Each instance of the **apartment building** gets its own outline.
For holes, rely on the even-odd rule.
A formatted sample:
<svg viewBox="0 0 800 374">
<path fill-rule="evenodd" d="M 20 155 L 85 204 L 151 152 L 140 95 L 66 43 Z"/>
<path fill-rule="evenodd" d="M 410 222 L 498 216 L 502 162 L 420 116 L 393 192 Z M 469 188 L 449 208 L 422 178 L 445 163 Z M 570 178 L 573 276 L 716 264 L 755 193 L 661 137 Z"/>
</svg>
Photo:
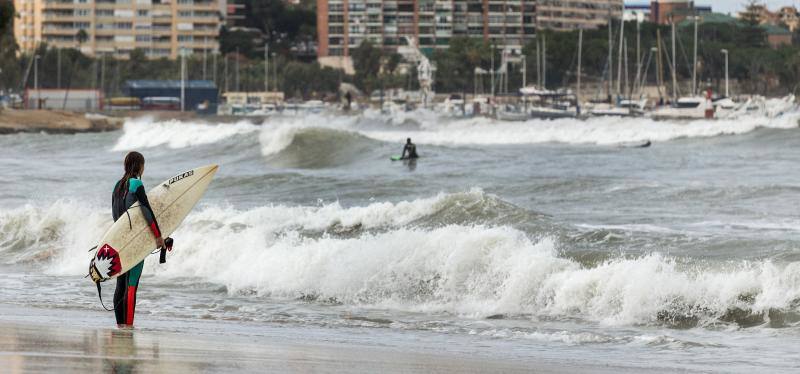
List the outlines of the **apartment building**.
<svg viewBox="0 0 800 374">
<path fill-rule="evenodd" d="M 18 15 L 15 25 L 15 36 L 22 51 L 32 51 L 42 43 L 62 48 L 77 48 L 89 55 L 107 54 L 125 58 L 133 49 L 141 49 L 151 58 L 177 58 L 182 50 L 192 53 L 214 52 L 219 49 L 218 38 L 226 1 L 222 0 L 14 0 Z"/>
<path fill-rule="evenodd" d="M 228 28 L 242 27 L 246 27 L 245 21 L 246 19 L 246 6 L 243 0 L 227 0 L 226 9 L 225 19 L 225 23 Z"/>
<path fill-rule="evenodd" d="M 592 28 L 606 24 L 609 16 L 620 18 L 623 10 L 623 0 L 585 0 L 581 1 L 547 0 L 318 0 L 318 57 L 339 56 L 350 56 L 350 50 L 357 47 L 365 40 L 389 49 L 405 44 L 405 36 L 413 37 L 423 51 L 446 48 L 453 37 L 480 37 L 501 47 L 520 48 L 535 37 L 537 28 L 564 30 L 580 28 Z"/>
<path fill-rule="evenodd" d="M 572 30 L 580 28 L 587 29 L 607 25 L 609 17 L 619 19 L 623 13 L 624 1 L 622 0 L 543 0 L 536 1 L 536 10 L 537 26 L 542 29 L 550 29 L 560 31 Z"/>
</svg>

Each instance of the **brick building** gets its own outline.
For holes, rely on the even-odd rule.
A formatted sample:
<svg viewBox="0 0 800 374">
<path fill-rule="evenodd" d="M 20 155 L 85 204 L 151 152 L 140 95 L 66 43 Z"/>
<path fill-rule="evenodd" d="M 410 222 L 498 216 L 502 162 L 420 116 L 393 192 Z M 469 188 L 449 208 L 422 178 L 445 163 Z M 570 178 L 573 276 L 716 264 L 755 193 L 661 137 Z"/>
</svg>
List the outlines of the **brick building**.
<svg viewBox="0 0 800 374">
<path fill-rule="evenodd" d="M 658 24 L 665 25 L 673 22 L 678 23 L 692 15 L 695 10 L 694 0 L 656 0 L 651 2 L 650 11 L 650 21 Z"/>
<path fill-rule="evenodd" d="M 623 9 L 623 0 L 586 0 L 582 1 L 544 0 L 317 0 L 318 54 L 321 61 L 333 57 L 348 57 L 351 50 L 367 40 L 378 46 L 394 49 L 405 44 L 404 37 L 409 36 L 418 41 L 419 47 L 424 52 L 446 48 L 453 37 L 474 37 L 493 42 L 498 46 L 521 49 L 527 42 L 535 37 L 537 28 L 564 30 L 580 28 L 592 28 L 607 24 L 609 16 L 620 19 Z"/>
</svg>

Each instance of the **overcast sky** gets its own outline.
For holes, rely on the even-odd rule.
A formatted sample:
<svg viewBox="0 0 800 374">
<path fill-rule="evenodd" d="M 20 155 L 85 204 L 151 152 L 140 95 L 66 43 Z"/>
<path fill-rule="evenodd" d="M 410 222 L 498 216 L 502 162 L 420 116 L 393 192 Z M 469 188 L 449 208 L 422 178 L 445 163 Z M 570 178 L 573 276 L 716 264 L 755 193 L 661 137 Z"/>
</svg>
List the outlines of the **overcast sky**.
<svg viewBox="0 0 800 374">
<path fill-rule="evenodd" d="M 746 0 L 696 0 L 697 4 L 711 5 L 714 11 L 725 13 L 734 13 L 740 11 L 748 1 Z M 800 5 L 800 1 L 794 0 L 759 0 L 760 3 L 766 3 L 770 10 L 777 10 L 779 7 L 787 5 L 793 5 L 797 6 Z"/>
<path fill-rule="evenodd" d="M 735 13 L 741 10 L 748 1 L 749 0 L 696 0 L 696 4 L 701 5 L 711 5 L 715 12 L 726 13 Z M 800 9 L 800 0 L 757 0 L 761 3 L 766 3 L 770 10 L 777 10 L 778 7 L 788 5 L 794 5 Z M 649 0 L 626 0 L 626 3 L 637 4 L 649 3 Z"/>
</svg>

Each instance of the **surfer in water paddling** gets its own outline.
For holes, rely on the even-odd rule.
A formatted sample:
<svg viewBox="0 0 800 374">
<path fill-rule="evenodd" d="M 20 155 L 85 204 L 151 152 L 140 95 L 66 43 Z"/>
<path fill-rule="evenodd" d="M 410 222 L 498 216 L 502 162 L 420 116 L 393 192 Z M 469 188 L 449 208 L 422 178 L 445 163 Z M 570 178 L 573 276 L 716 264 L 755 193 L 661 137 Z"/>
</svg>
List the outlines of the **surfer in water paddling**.
<svg viewBox="0 0 800 374">
<path fill-rule="evenodd" d="M 112 215 L 115 222 L 124 215 L 131 206 L 138 201 L 141 207 L 144 216 L 155 238 L 156 249 L 164 247 L 164 240 L 150 205 L 141 180 L 145 164 L 145 160 L 142 154 L 138 152 L 131 152 L 126 155 L 124 162 L 124 175 L 115 185 L 112 196 Z M 119 328 L 132 328 L 134 319 L 137 287 L 143 270 L 144 260 L 126 272 L 118 277 L 114 297 L 114 309 L 117 323 Z"/>
<path fill-rule="evenodd" d="M 416 145 L 412 142 L 410 138 L 407 138 L 407 142 L 404 147 L 403 152 L 400 159 L 404 160 L 409 159 L 415 159 L 419 158 L 419 157 L 416 150 Z"/>
</svg>

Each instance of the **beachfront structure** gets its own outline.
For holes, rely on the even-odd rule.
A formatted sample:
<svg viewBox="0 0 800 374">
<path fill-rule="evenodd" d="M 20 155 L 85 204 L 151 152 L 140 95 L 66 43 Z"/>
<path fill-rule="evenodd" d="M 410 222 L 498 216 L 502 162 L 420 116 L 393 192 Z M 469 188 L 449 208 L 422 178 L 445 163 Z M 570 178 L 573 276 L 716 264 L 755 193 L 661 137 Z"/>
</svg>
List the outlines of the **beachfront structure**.
<svg viewBox="0 0 800 374">
<path fill-rule="evenodd" d="M 185 110 L 196 110 L 201 109 L 215 112 L 219 101 L 219 91 L 213 81 L 195 80 L 187 81 L 184 83 L 178 80 L 131 80 L 125 82 L 122 91 L 129 97 L 134 97 L 139 99 L 143 103 L 143 107 L 163 102 L 170 102 L 170 99 L 177 104 L 172 109 L 177 110 L 180 106 L 180 100 L 183 94 L 186 103 Z"/>
<path fill-rule="evenodd" d="M 218 39 L 222 16 L 225 12 L 225 0 L 14 0 L 18 15 L 14 29 L 16 40 L 23 52 L 32 51 L 43 43 L 60 48 L 76 48 L 90 56 L 105 54 L 125 58 L 134 49 L 143 49 L 149 58 L 177 58 L 182 49 L 195 53 L 213 52 L 219 50 Z"/>
<path fill-rule="evenodd" d="M 712 6 L 706 6 L 696 5 L 694 0 L 655 0 L 650 2 L 650 21 L 662 25 L 666 25 L 673 22 L 678 23 L 692 16 L 712 13 Z"/>
<path fill-rule="evenodd" d="M 608 23 L 608 17 L 621 18 L 624 0 L 586 0 L 582 1 L 532 0 L 317 0 L 318 56 L 321 63 L 348 69 L 350 52 L 364 41 L 369 41 L 375 45 L 394 50 L 405 44 L 406 37 L 412 37 L 423 52 L 428 53 L 436 49 L 447 48 L 452 38 L 461 37 L 481 38 L 494 44 L 498 47 L 520 49 L 535 37 L 537 28 L 563 30 L 581 28 L 594 28 Z"/>
<path fill-rule="evenodd" d="M 258 107 L 269 104 L 279 104 L 283 102 L 285 98 L 285 94 L 283 92 L 271 91 L 269 92 L 227 92 L 222 95 L 226 104 L 233 106 L 239 106 L 244 107 L 249 105 Z"/>
<path fill-rule="evenodd" d="M 104 101 L 102 92 L 98 90 L 88 89 L 40 89 L 29 88 L 24 91 L 23 98 L 23 107 L 27 109 L 40 109 L 59 110 L 82 111 L 102 110 Z"/>
<path fill-rule="evenodd" d="M 625 21 L 636 21 L 640 22 L 649 21 L 651 16 L 650 17 L 651 8 L 650 4 L 625 4 L 623 17 Z"/>
</svg>

